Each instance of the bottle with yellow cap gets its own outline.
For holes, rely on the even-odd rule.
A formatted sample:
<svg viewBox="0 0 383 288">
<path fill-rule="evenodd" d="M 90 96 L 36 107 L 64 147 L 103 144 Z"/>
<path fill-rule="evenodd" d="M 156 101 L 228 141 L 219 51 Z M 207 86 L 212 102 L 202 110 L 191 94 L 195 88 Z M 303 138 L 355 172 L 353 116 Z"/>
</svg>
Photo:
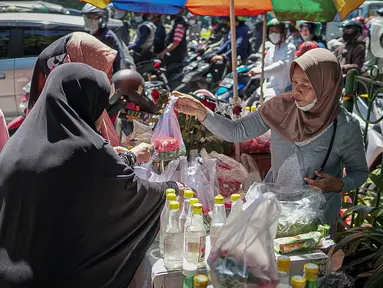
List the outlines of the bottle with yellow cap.
<svg viewBox="0 0 383 288">
<path fill-rule="evenodd" d="M 240 194 L 232 194 L 231 197 L 231 210 L 230 214 L 231 213 L 235 210 L 238 209 L 242 209 L 242 204 L 243 204 Z M 237 206 L 239 208 L 234 208 Z"/>
<path fill-rule="evenodd" d="M 257 108 L 256 106 L 251 106 L 251 113 L 255 112 Z"/>
<path fill-rule="evenodd" d="M 190 200 L 188 212 L 187 217 L 187 219 L 184 225 L 184 254 L 186 259 L 187 248 L 186 235 L 186 231 L 189 226 L 190 226 L 192 217 L 193 215 L 193 208 L 194 204 L 198 203 L 198 199 L 196 198 L 191 198 Z"/>
<path fill-rule="evenodd" d="M 194 276 L 194 287 L 201 287 L 206 288 L 208 286 L 208 282 L 209 280 L 207 276 L 202 274 L 197 274 L 199 275 Z"/>
<path fill-rule="evenodd" d="M 278 267 L 279 283 L 277 287 L 278 288 L 289 288 L 290 286 L 290 258 L 287 256 L 283 255 L 283 256 L 278 257 L 277 262 Z"/>
<path fill-rule="evenodd" d="M 166 192 L 166 199 L 165 206 L 161 214 L 160 223 L 160 239 L 159 243 L 160 253 L 162 257 L 164 254 L 164 238 L 165 228 L 166 230 L 169 214 L 169 203 L 172 201 L 176 201 L 176 197 L 175 190 L 173 189 L 167 189 Z"/>
<path fill-rule="evenodd" d="M 243 111 L 242 115 L 243 117 L 249 115 L 251 110 L 249 106 L 245 107 L 245 109 Z"/>
<path fill-rule="evenodd" d="M 180 223 L 180 212 L 179 214 L 180 207 L 180 203 L 176 201 L 171 201 L 169 204 L 169 216 L 167 225 L 164 236 L 164 263 L 165 267 L 169 270 L 173 270 L 182 268 L 183 260 L 183 232 Z"/>
<path fill-rule="evenodd" d="M 319 269 L 318 265 L 312 263 L 308 263 L 304 265 L 304 277 L 306 280 L 306 288 L 317 288 L 318 286 L 318 277 Z"/>
<path fill-rule="evenodd" d="M 184 193 L 184 203 L 182 209 L 182 211 L 180 215 L 180 219 L 182 230 L 184 230 L 185 223 L 187 219 L 190 204 L 190 200 L 194 195 L 193 191 L 189 190 L 185 190 Z"/>
<path fill-rule="evenodd" d="M 294 288 L 305 288 L 306 286 L 306 279 L 304 277 L 300 276 L 292 276 L 291 279 L 291 287 Z"/>
<path fill-rule="evenodd" d="M 195 264 L 200 268 L 205 266 L 206 240 L 206 230 L 203 223 L 202 210 L 202 204 L 198 203 L 193 205 L 193 215 L 190 226 L 186 230 L 186 239 L 187 247 L 186 258 L 187 262 Z"/>
<path fill-rule="evenodd" d="M 211 228 L 210 226 L 210 231 L 211 247 L 213 247 L 215 243 L 218 236 L 220 230 L 223 226 L 225 224 L 226 218 L 226 213 L 224 203 L 224 199 L 222 195 L 218 194 L 215 198 L 214 200 L 215 202 L 213 210 L 212 221 Z"/>
</svg>

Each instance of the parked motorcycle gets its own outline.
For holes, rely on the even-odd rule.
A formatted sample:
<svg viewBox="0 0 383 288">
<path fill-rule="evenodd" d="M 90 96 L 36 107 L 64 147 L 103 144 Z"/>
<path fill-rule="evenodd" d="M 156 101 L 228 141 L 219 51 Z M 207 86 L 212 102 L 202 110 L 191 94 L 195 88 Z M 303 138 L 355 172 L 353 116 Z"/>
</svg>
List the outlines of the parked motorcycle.
<svg viewBox="0 0 383 288">
<path fill-rule="evenodd" d="M 191 91 L 195 91 L 199 89 L 204 89 L 213 90 L 215 85 L 218 83 L 213 79 L 222 79 L 222 72 L 218 71 L 218 69 L 215 69 L 216 65 L 220 65 L 224 64 L 219 61 L 215 64 L 211 62 L 211 59 L 214 55 L 214 53 L 209 53 L 201 56 L 197 56 L 196 60 L 191 62 L 183 69 L 182 74 L 184 75 L 181 81 L 183 83 L 173 89 L 185 93 L 190 93 Z"/>
<path fill-rule="evenodd" d="M 249 98 L 260 85 L 260 80 L 255 78 L 248 75 L 248 73 L 256 64 L 252 64 L 248 66 L 247 65 L 238 67 L 237 69 L 238 77 L 238 93 L 239 97 L 245 100 Z M 233 97 L 234 92 L 233 91 L 233 87 L 234 83 L 233 78 L 233 73 L 229 73 L 223 80 L 219 85 L 219 87 L 215 93 L 215 97 L 219 100 L 229 102 L 229 99 Z"/>
<path fill-rule="evenodd" d="M 154 59 L 139 62 L 135 64 L 135 71 L 136 71 L 141 74 L 145 81 L 162 81 L 162 88 L 167 89 L 169 89 L 167 75 L 166 77 L 167 70 L 163 67 L 162 63 L 163 62 L 159 59 L 154 58 Z M 131 53 L 136 53 L 138 52 L 131 51 Z"/>
</svg>

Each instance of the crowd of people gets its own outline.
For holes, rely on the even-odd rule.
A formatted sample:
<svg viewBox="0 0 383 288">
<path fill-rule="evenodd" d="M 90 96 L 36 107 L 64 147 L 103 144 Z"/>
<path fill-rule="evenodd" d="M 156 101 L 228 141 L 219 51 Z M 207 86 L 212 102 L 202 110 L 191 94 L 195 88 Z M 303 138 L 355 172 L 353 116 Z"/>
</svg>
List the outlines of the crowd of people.
<svg viewBox="0 0 383 288">
<path fill-rule="evenodd" d="M 56 41 L 42 52 L 36 63 L 32 79 L 28 116 L 19 129 L 10 139 L 0 131 L 0 182 L 0 287 L 127 287 L 159 230 L 160 214 L 165 203 L 165 190 L 172 187 L 181 199 L 186 185 L 174 182 L 152 183 L 135 176 L 135 164 L 149 161 L 151 148 L 146 143 L 129 150 L 118 146 L 120 141 L 105 110 L 109 97 L 113 94 L 112 75 L 121 71 L 126 45 L 106 25 L 109 12 L 86 4 L 83 10 L 86 26 L 90 33 L 74 32 Z M 342 25 L 343 35 L 333 53 L 328 50 L 328 44 L 315 34 L 315 24 L 304 22 L 290 27 L 274 18 L 267 23 L 269 47 L 265 56 L 265 95 L 269 97 L 268 101 L 253 113 L 235 122 L 211 111 L 193 97 L 175 92 L 178 99 L 175 108 L 179 112 L 197 117 L 205 127 L 219 137 L 232 142 L 246 141 L 271 130 L 272 168 L 265 181 L 291 186 L 313 185 L 321 188 L 327 200 L 323 208 L 327 224 L 334 225 L 339 214 L 342 192 L 354 189 L 366 181 L 368 173 L 361 131 L 358 122 L 339 105 L 346 72 L 353 68 L 363 73 L 366 48 L 363 37 L 367 37 L 360 19 L 350 20 Z M 137 38 L 127 47 L 135 52 L 135 61 L 142 61 L 157 55 L 169 66 L 172 62 L 183 61 L 187 54 L 187 40 L 197 36 L 200 26 L 195 16 L 172 15 L 173 23 L 171 31 L 167 33 L 158 15 L 137 15 Z M 211 23 L 213 31 L 209 43 L 223 42 L 211 61 L 231 63 L 231 36 L 228 19 L 214 18 Z M 245 18 L 236 17 L 237 53 L 245 64 L 250 52 L 249 31 Z M 259 66 L 249 72 L 254 77 L 262 74 Z M 343 175 L 343 164 L 348 174 Z"/>
</svg>

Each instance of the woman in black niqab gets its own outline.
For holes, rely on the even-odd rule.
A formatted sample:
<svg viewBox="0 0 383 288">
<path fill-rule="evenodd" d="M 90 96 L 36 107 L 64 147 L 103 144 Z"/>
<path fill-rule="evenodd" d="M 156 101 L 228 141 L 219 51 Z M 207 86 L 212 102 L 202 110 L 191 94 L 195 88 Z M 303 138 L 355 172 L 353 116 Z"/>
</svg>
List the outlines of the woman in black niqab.
<svg viewBox="0 0 383 288">
<path fill-rule="evenodd" d="M 106 74 L 81 63 L 68 63 L 55 68 L 48 78 L 42 94 L 24 123 L 4 147 L 0 157 L 0 255 L 0 287 L 65 287 L 71 288 L 82 287 L 127 287 L 158 231 L 160 214 L 165 201 L 164 191 L 168 188 L 178 189 L 176 182 L 150 183 L 136 177 L 133 170 L 124 164 L 114 150 L 96 131 L 96 120 L 100 117 L 108 102 L 110 85 Z"/>
</svg>

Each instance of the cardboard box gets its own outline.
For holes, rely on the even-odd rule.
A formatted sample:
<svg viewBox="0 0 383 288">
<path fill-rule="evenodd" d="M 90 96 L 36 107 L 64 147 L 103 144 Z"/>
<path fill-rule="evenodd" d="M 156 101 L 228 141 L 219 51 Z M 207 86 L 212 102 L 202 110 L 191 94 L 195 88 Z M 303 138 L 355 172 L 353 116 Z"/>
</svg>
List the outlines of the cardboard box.
<svg viewBox="0 0 383 288">
<path fill-rule="evenodd" d="M 298 253 L 294 253 L 286 255 L 290 257 L 291 262 L 290 269 L 290 276 L 299 275 L 303 276 L 304 270 L 304 264 L 311 263 L 315 264 L 319 266 L 319 276 L 323 276 L 326 274 L 329 264 L 329 259 L 327 255 L 320 250 L 315 250 L 311 252 Z M 281 255 L 275 253 L 277 259 Z"/>
</svg>

